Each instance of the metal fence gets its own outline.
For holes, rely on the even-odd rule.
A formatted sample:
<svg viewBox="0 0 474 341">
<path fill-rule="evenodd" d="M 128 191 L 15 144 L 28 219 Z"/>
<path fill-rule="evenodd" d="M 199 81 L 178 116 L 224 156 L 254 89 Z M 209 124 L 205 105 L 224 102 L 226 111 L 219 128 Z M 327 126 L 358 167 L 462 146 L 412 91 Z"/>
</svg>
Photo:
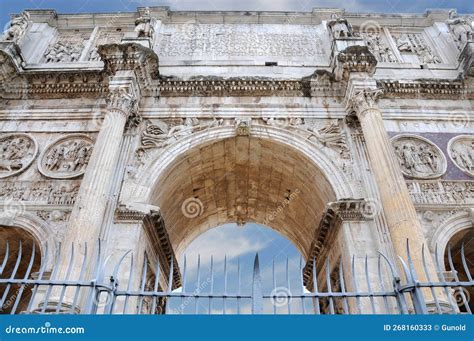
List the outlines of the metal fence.
<svg viewBox="0 0 474 341">
<path fill-rule="evenodd" d="M 454 251 L 449 248 L 446 255 L 447 271 L 442 264 L 436 263 L 438 278 L 431 278 L 427 266 L 427 254 L 423 251 L 423 266 L 427 281 L 420 281 L 407 245 L 407 262 L 400 259 L 399 264 L 394 264 L 381 253 L 376 257 L 352 257 L 346 266 L 340 258 L 333 263 L 328 259 L 320 263 L 314 258 L 310 278 L 303 276 L 304 265 L 301 259 L 296 267 L 290 266 L 288 259 L 283 264 L 283 278 L 278 278 L 274 260 L 263 267 L 258 254 L 247 268 L 239 261 L 232 263 L 225 258 L 220 264 L 223 270 L 217 271 L 217 266 L 213 259 L 204 267 L 201 263 L 201 258 L 197 257 L 197 265 L 191 269 L 186 258 L 181 266 L 183 270 L 180 286 L 176 286 L 175 264 L 170 259 L 169 273 L 163 274 L 159 263 L 152 264 L 146 256 L 136 257 L 130 252 L 104 257 L 100 242 L 95 249 L 93 258 L 88 254 L 87 249 L 77 252 L 73 245 L 66 256 L 67 267 L 60 271 L 61 251 L 48 260 L 48 250 L 44 250 L 42 260 L 35 245 L 6 243 L 0 251 L 2 259 L 0 271 L 0 312 L 9 314 L 54 313 L 116 314 L 216 314 L 266 313 L 309 314 L 412 314 L 441 313 L 471 313 L 470 302 L 470 293 L 474 288 L 474 284 L 463 247 Z M 247 269 L 250 276 L 241 276 Z M 402 269 L 403 275 L 398 274 L 398 268 Z"/>
</svg>

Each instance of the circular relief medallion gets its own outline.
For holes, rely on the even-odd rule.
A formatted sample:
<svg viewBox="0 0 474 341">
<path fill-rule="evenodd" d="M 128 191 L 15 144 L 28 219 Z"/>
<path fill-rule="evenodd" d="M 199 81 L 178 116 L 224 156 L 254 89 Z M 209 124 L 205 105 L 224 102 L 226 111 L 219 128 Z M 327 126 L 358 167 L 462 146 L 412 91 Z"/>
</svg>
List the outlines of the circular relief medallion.
<svg viewBox="0 0 474 341">
<path fill-rule="evenodd" d="M 62 179 L 78 177 L 84 173 L 91 155 L 93 146 L 93 141 L 89 136 L 82 134 L 75 134 L 62 137 L 51 143 L 42 153 L 39 159 L 38 166 L 39 171 L 44 175 L 51 178 L 57 178 Z"/>
<path fill-rule="evenodd" d="M 446 172 L 447 166 L 447 161 L 442 151 L 434 144 L 429 140 L 420 136 L 408 134 L 404 134 L 393 137 L 392 140 L 392 144 L 394 148 L 395 154 L 399 162 L 402 172 L 405 176 L 410 178 L 427 179 L 436 178 L 441 176 Z"/>
<path fill-rule="evenodd" d="M 465 173 L 474 178 L 474 135 L 460 135 L 450 140 L 448 144 L 448 153 L 451 159 L 455 165 Z"/>
<path fill-rule="evenodd" d="M 0 136 L 0 178 L 4 178 L 21 173 L 31 164 L 37 155 L 38 151 L 38 147 L 37 143 L 33 137 L 27 134 L 21 133 L 13 133 Z"/>
</svg>

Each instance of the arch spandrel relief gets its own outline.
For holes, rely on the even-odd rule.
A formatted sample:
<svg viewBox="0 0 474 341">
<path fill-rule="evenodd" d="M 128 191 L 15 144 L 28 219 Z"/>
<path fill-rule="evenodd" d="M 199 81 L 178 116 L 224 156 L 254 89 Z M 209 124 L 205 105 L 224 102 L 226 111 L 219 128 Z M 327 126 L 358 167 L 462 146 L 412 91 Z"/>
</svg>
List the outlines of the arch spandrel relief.
<svg viewBox="0 0 474 341">
<path fill-rule="evenodd" d="M 474 135 L 460 135 L 450 140 L 448 144 L 448 153 L 451 159 L 455 165 L 465 173 L 474 178 Z"/>
<path fill-rule="evenodd" d="M 407 178 L 422 179 L 431 179 L 440 177 L 447 171 L 447 164 L 446 159 L 442 151 L 432 142 L 420 136 L 409 134 L 404 134 L 393 137 L 392 139 L 392 144 L 402 172 Z"/>
<path fill-rule="evenodd" d="M 82 175 L 85 171 L 91 155 L 93 146 L 93 140 L 88 135 L 82 134 L 75 134 L 62 137 L 51 143 L 42 153 L 38 162 L 38 170 L 45 176 L 50 178 L 65 179 L 74 178 Z"/>
<path fill-rule="evenodd" d="M 21 173 L 29 167 L 36 157 L 38 152 L 38 145 L 35 139 L 31 135 L 20 133 L 16 133 L 12 134 L 0 135 L 0 178 L 6 178 Z"/>
</svg>

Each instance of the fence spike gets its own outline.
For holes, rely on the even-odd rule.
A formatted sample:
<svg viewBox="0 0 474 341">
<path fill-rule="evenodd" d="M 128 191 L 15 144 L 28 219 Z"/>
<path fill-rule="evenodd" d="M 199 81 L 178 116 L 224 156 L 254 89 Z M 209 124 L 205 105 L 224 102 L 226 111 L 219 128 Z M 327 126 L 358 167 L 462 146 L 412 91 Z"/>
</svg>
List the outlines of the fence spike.
<svg viewBox="0 0 474 341">
<path fill-rule="evenodd" d="M 74 266 L 75 252 L 74 243 L 71 243 L 70 255 L 67 269 L 64 281 L 69 281 L 70 276 Z M 58 301 L 56 305 L 56 309 L 55 310 L 57 315 L 60 311 L 61 306 L 67 287 L 67 285 L 63 285 L 61 289 L 61 290 Z"/>
<path fill-rule="evenodd" d="M 24 280 L 27 280 L 29 277 L 34 263 L 36 250 L 36 245 L 34 241 L 32 244 L 32 250 L 28 266 L 26 271 L 23 277 Z M 23 282 L 17 292 L 16 297 L 13 308 L 12 307 L 11 314 L 14 314 L 17 309 L 18 306 L 23 294 L 25 286 Z"/>
<path fill-rule="evenodd" d="M 287 289 L 289 294 L 291 295 L 290 281 L 289 272 L 289 258 L 287 255 L 286 260 L 286 271 Z M 288 308 L 288 314 L 291 314 L 291 297 L 288 297 L 287 304 Z"/>
<path fill-rule="evenodd" d="M 38 277 L 38 280 L 42 280 L 43 275 L 45 271 L 48 262 L 49 254 L 49 244 L 47 241 L 45 244 L 44 259 L 41 260 L 41 264 Z M 28 305 L 26 309 L 26 312 L 31 312 L 32 308 L 36 295 L 39 286 L 38 284 L 34 284 L 34 289 L 33 287 L 31 297 L 28 304 Z"/>
<path fill-rule="evenodd" d="M 436 256 L 435 258 L 435 262 L 440 278 L 443 282 L 447 282 L 445 277 L 444 272 L 445 269 L 441 267 L 438 257 Z M 452 309 L 456 312 L 457 306 L 456 302 L 453 302 L 453 298 L 452 295 L 447 287 L 444 287 L 444 290 L 445 294 L 448 299 Z M 435 255 L 439 255 L 438 254 L 438 245 L 436 242 L 435 247 Z"/>
<path fill-rule="evenodd" d="M 272 272 L 273 284 L 273 288 L 272 292 L 275 293 L 276 291 L 277 286 L 276 285 L 275 268 L 275 258 L 273 255 L 272 262 Z M 274 314 L 276 314 L 276 304 L 273 304 L 273 309 Z M 275 298 L 273 298 L 273 303 L 274 303 Z"/>
<path fill-rule="evenodd" d="M 199 296 L 200 292 L 200 289 L 201 285 L 200 280 L 201 282 L 200 265 L 201 265 L 200 254 L 198 254 L 197 274 L 197 283 L 196 292 Z M 198 314 L 198 310 L 199 306 L 198 305 L 199 298 L 197 295 L 195 298 L 194 304 L 195 302 L 195 314 Z"/>
<path fill-rule="evenodd" d="M 353 286 L 356 292 L 358 292 L 358 288 L 357 281 L 355 266 L 355 257 L 353 254 L 351 262 L 351 266 L 352 278 Z M 360 313 L 361 315 L 362 308 L 361 310 L 361 305 L 360 296 L 356 296 L 356 301 L 359 315 Z"/>
<path fill-rule="evenodd" d="M 313 289 L 315 296 L 315 310 L 316 314 L 320 315 L 320 307 L 318 285 L 317 276 L 316 263 L 316 259 L 314 256 L 312 265 L 313 285 Z"/>
<path fill-rule="evenodd" d="M 326 260 L 326 285 L 328 294 L 330 294 L 332 293 L 331 280 L 330 276 L 331 276 L 330 270 L 331 272 L 330 265 L 330 261 L 329 256 Z M 333 298 L 332 295 L 330 295 L 328 298 L 330 313 L 332 315 L 335 313 L 334 306 Z"/>
<path fill-rule="evenodd" d="M 227 302 L 226 295 L 227 297 L 227 257 L 225 254 L 224 261 L 224 286 L 223 305 L 223 314 L 226 314 Z"/>
<path fill-rule="evenodd" d="M 422 260 L 424 272 L 428 282 L 430 289 L 431 294 L 434 300 L 437 312 L 440 314 L 442 313 L 438 298 L 432 285 L 432 281 L 427 266 L 427 262 L 425 250 L 425 246 L 423 243 L 422 248 Z"/>
<path fill-rule="evenodd" d="M 365 260 L 365 265 L 364 263 L 365 270 L 365 274 L 367 285 L 367 286 L 369 293 L 369 298 L 371 305 L 372 313 L 375 314 L 376 314 L 376 310 L 375 305 L 370 277 L 368 266 L 368 256 L 366 253 Z"/>
<path fill-rule="evenodd" d="M 451 271 L 453 274 L 456 283 L 459 284 L 460 281 L 458 276 L 457 271 L 454 266 L 454 263 L 452 257 L 451 245 L 448 245 L 448 262 L 450 266 Z M 468 303 L 469 301 L 467 300 L 462 286 L 459 285 L 456 287 L 462 289 L 460 290 L 459 291 L 465 308 L 471 315 L 471 311 Z"/>
<path fill-rule="evenodd" d="M 304 270 L 303 263 L 303 258 L 301 254 L 300 256 L 298 276 L 298 277 L 300 281 L 301 293 L 301 297 L 302 313 L 305 314 L 306 314 L 305 307 L 305 301 L 304 297 L 305 291 L 303 280 L 303 268 Z"/>
<path fill-rule="evenodd" d="M 339 279 L 341 286 L 341 291 L 343 295 L 347 294 L 346 293 L 345 282 L 343 271 L 343 262 L 342 257 L 340 261 L 339 272 Z M 341 298 L 343 302 L 343 309 L 345 314 L 349 314 L 349 310 L 348 306 L 347 297 L 345 296 Z"/>
<path fill-rule="evenodd" d="M 131 253 L 130 267 L 129 276 L 128 280 L 127 291 L 130 291 L 131 289 L 131 285 L 133 281 L 134 277 L 134 255 L 135 254 Z M 129 298 L 130 296 L 127 295 L 125 299 L 123 310 L 123 314 L 126 314 L 128 310 L 128 306 Z"/>
<path fill-rule="evenodd" d="M 0 275 L 2 275 L 7 263 L 9 256 L 9 242 L 10 241 L 6 240 L 6 244 L 5 253 L 2 264 L 0 267 Z"/>
<path fill-rule="evenodd" d="M 259 260 L 258 252 L 255 257 L 254 264 L 253 272 L 252 289 L 252 314 L 259 314 L 263 313 L 263 297 L 261 281 L 260 273 Z"/>
<path fill-rule="evenodd" d="M 22 256 L 22 242 L 20 239 L 19 243 L 19 247 L 15 264 L 12 272 L 10 278 L 10 280 L 14 280 L 21 262 Z M 2 309 L 4 305 L 9 292 L 11 287 L 11 283 L 7 283 L 6 287 L 0 302 L 0 306 Z"/>
<path fill-rule="evenodd" d="M 466 261 L 464 249 L 464 240 L 461 245 L 461 259 L 463 266 L 465 272 L 469 282 L 473 282 L 473 280 Z"/>
<path fill-rule="evenodd" d="M 380 252 L 379 251 L 377 263 L 378 275 L 381 290 L 384 292 L 386 291 L 382 274 L 382 257 Z M 390 311 L 390 309 L 387 296 L 384 295 L 383 298 L 384 303 L 386 311 L 385 312 L 387 315 Z"/>
</svg>

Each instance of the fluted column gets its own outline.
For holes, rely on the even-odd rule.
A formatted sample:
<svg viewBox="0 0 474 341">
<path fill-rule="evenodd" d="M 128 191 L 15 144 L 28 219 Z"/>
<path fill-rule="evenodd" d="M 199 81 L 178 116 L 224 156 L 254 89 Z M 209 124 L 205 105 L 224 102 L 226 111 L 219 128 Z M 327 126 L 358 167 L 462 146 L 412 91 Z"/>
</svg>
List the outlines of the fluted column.
<svg viewBox="0 0 474 341">
<path fill-rule="evenodd" d="M 63 240 L 61 249 L 62 253 L 56 278 L 63 279 L 69 274 L 70 280 L 78 280 L 83 264 L 82 260 L 87 246 L 87 262 L 83 279 L 87 280 L 92 277 L 96 263 L 97 242 L 103 227 L 104 218 L 113 178 L 119 157 L 121 143 L 126 123 L 129 116 L 136 112 L 139 95 L 138 88 L 134 78 L 128 72 L 119 72 L 109 80 L 109 94 L 107 100 L 107 111 L 99 133 L 94 144 L 93 150 L 69 221 L 66 234 Z M 52 308 L 60 299 L 63 312 L 69 310 L 78 311 L 84 303 L 84 298 L 71 307 L 71 300 L 75 291 L 68 289 L 64 298 L 59 298 L 56 291 L 49 304 Z M 69 257 L 73 243 L 75 250 L 75 261 L 71 265 Z"/>
<path fill-rule="evenodd" d="M 401 171 L 388 135 L 385 129 L 381 113 L 376 103 L 381 91 L 377 89 L 373 90 L 366 89 L 358 92 L 349 100 L 349 109 L 356 113 L 361 125 L 365 140 L 370 163 L 380 194 L 381 203 L 383 207 L 394 248 L 397 255 L 407 261 L 407 253 L 406 244 L 408 239 L 412 258 L 415 268 L 420 280 L 426 280 L 422 256 L 422 248 L 426 243 L 423 232 Z M 426 257 L 427 267 L 432 281 L 437 280 L 437 273 L 428 251 Z"/>
</svg>

